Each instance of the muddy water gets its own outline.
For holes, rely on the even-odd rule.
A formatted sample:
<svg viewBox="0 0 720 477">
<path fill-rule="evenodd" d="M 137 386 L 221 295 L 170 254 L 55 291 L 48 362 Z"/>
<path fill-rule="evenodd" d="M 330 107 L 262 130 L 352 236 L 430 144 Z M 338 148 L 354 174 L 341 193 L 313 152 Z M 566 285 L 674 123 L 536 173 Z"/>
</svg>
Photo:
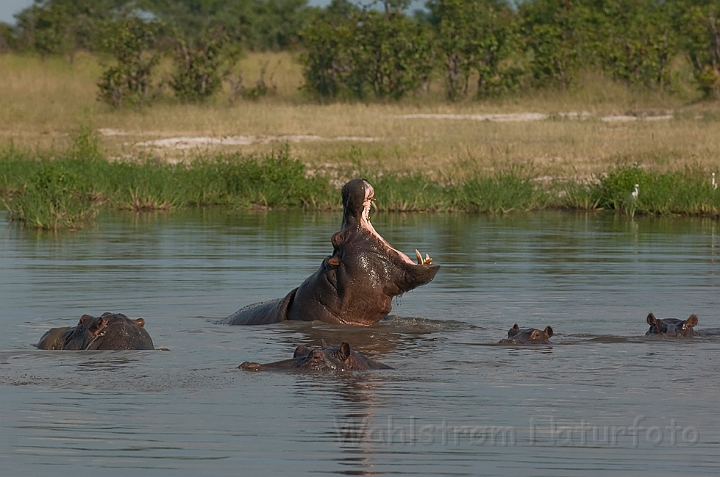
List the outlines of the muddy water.
<svg viewBox="0 0 720 477">
<path fill-rule="evenodd" d="M 428 252 L 442 267 L 434 282 L 395 301 L 392 317 L 371 328 L 336 327 L 317 323 L 288 323 L 258 327 L 229 327 L 214 323 L 244 305 L 283 295 L 314 271 L 331 249 L 330 236 L 339 226 L 340 214 L 238 213 L 200 211 L 151 216 L 109 215 L 85 231 L 58 235 L 36 233 L 4 225 L 0 229 L 0 463 L 3 475 L 281 475 L 331 474 L 472 475 L 643 475 L 714 474 L 720 464 L 720 335 L 720 232 L 717 222 L 685 219 L 636 219 L 632 222 L 612 215 L 541 214 L 500 219 L 461 215 L 393 215 L 372 217 L 376 229 L 405 253 Z M 168 350 L 149 352 L 45 352 L 32 348 L 46 328 L 73 325 L 83 313 L 100 314 L 106 310 L 143 318 L 155 344 Z M 345 341 L 396 369 L 352 374 L 251 373 L 236 369 L 245 360 L 264 362 L 288 358 L 298 344 L 315 345 L 321 340 Z M 644 338 L 646 314 L 651 311 L 658 317 L 683 317 L 695 312 L 706 335 L 684 340 Z M 495 345 L 513 325 L 555 328 L 552 344 L 524 348 Z"/>
</svg>

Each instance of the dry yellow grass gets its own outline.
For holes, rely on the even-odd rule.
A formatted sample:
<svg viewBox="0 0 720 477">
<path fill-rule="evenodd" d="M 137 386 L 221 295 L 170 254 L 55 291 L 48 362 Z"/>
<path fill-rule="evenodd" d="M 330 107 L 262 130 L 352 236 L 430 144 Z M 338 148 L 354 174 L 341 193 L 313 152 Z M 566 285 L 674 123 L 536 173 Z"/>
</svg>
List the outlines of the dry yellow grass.
<svg viewBox="0 0 720 477">
<path fill-rule="evenodd" d="M 425 171 L 440 178 L 460 174 L 469 167 L 491 168 L 517 164 L 532 164 L 540 174 L 556 177 L 584 177 L 607 170 L 615 164 L 637 162 L 663 171 L 695 164 L 716 171 L 720 165 L 720 105 L 716 103 L 684 104 L 680 98 L 665 95 L 634 92 L 623 86 L 592 77 L 584 78 L 583 87 L 571 92 L 535 92 L 495 101 L 448 103 L 442 100 L 439 83 L 427 94 L 396 103 L 366 104 L 319 104 L 302 95 L 300 67 L 290 53 L 250 54 L 240 64 L 245 86 L 253 87 L 261 65 L 267 65 L 266 81 L 277 86 L 276 92 L 257 101 L 240 100 L 230 105 L 227 90 L 211 104 L 181 105 L 170 98 L 147 108 L 116 111 L 96 101 L 96 82 L 102 70 L 96 57 L 80 54 L 71 65 L 66 60 L 6 55 L 0 56 L 0 146 L 12 144 L 25 148 L 64 147 L 71 132 L 83 122 L 103 131 L 101 145 L 110 157 L 136 157 L 144 152 L 170 159 L 193 157 L 198 151 L 237 150 L 257 152 L 279 147 L 285 141 L 291 141 L 291 152 L 314 168 L 344 167 L 354 161 L 392 171 Z M 558 118 L 527 122 L 519 121 L 498 122 L 434 117 L 408 118 L 401 116 L 415 114 L 563 113 L 573 111 L 587 111 L 592 117 L 583 120 Z M 179 137 L 236 138 L 228 145 L 199 142 L 199 146 L 184 149 L 147 145 L 154 140 Z M 598 117 L 627 114 L 674 115 L 672 119 L 604 122 Z"/>
</svg>

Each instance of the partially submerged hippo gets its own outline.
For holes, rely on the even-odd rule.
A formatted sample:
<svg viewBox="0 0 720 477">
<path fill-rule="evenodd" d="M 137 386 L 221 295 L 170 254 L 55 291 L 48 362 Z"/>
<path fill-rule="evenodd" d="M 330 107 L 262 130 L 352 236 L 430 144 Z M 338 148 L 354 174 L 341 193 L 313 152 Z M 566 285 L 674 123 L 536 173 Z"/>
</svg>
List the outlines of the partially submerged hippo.
<svg viewBox="0 0 720 477">
<path fill-rule="evenodd" d="M 238 368 L 251 371 L 272 370 L 301 370 L 308 371 L 312 370 L 327 371 L 331 370 L 342 371 L 361 371 L 373 369 L 392 369 L 391 367 L 373 360 L 362 354 L 353 350 L 347 342 L 343 342 L 338 346 L 328 346 L 323 340 L 320 348 L 311 349 L 304 346 L 297 346 L 292 359 L 265 364 L 261 364 L 254 362 L 243 362 Z"/>
<path fill-rule="evenodd" d="M 511 344 L 515 345 L 526 344 L 538 344 L 549 343 L 549 338 L 553 336 L 553 330 L 549 325 L 543 330 L 532 328 L 520 329 L 516 323 L 508 332 L 508 339 L 503 339 L 498 343 L 503 344 Z"/>
<path fill-rule="evenodd" d="M 679 337 L 693 336 L 695 333 L 693 328 L 698 322 L 697 316 L 693 314 L 686 320 L 682 320 L 673 318 L 659 319 L 656 318 L 652 312 L 647 317 L 647 322 L 650 326 L 649 330 L 646 333 L 646 335 L 659 335 Z"/>
<path fill-rule="evenodd" d="M 391 311 L 392 298 L 429 282 L 434 278 L 439 268 L 426 253 L 425 259 L 416 249 L 417 265 L 407 255 L 395 249 L 376 232 L 369 219 L 369 212 L 374 196 L 374 189 L 365 179 L 353 179 L 342 188 L 343 218 L 341 230 L 332 235 L 333 254 L 324 259 L 319 269 L 299 286 L 282 298 L 246 306 L 224 320 L 226 324 L 238 325 L 265 324 L 288 320 L 317 320 L 338 324 L 369 325 L 376 323 Z"/>
<path fill-rule="evenodd" d="M 133 320 L 122 314 L 115 314 L 107 312 L 99 317 L 83 315 L 75 327 L 68 327 L 54 328 L 45 333 L 37 345 L 38 349 L 51 350 L 150 350 L 155 349 L 151 338 L 144 328 L 144 318 Z"/>
</svg>

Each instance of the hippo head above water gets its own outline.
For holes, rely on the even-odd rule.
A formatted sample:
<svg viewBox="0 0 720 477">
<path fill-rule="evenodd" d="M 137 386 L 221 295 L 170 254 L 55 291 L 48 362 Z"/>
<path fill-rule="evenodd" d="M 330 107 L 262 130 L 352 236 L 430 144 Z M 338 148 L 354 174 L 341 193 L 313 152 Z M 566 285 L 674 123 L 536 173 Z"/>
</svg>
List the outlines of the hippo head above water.
<svg viewBox="0 0 720 477">
<path fill-rule="evenodd" d="M 373 360 L 359 352 L 352 350 L 348 342 L 343 342 L 338 346 L 328 346 L 323 340 L 320 348 L 311 349 L 304 346 L 297 346 L 292 359 L 285 360 L 267 364 L 261 364 L 253 362 L 244 362 L 238 368 L 251 371 L 272 370 L 330 371 L 361 371 L 373 369 L 392 369 L 391 367 Z"/>
<path fill-rule="evenodd" d="M 95 317 L 88 315 L 83 315 L 75 327 L 54 328 L 45 333 L 37 345 L 38 349 L 53 350 L 138 350 L 155 349 L 152 340 L 144 327 L 144 319 L 140 318 L 133 320 L 122 314 L 105 313 L 99 317 Z"/>
<path fill-rule="evenodd" d="M 686 320 L 682 320 L 673 318 L 659 319 L 656 318 L 652 312 L 647 317 L 647 322 L 650 326 L 649 330 L 646 333 L 646 335 L 659 335 L 679 337 L 693 336 L 695 333 L 693 328 L 698 322 L 697 316 L 693 314 Z"/>
<path fill-rule="evenodd" d="M 553 330 L 549 325 L 543 330 L 532 328 L 520 329 L 516 323 L 508 332 L 508 338 L 500 340 L 500 344 L 511 344 L 515 345 L 522 344 L 540 344 L 549 343 L 549 338 L 553 336 Z"/>
<path fill-rule="evenodd" d="M 371 205 L 375 199 L 373 187 L 365 179 L 353 179 L 342 188 L 343 213 L 342 228 L 332 236 L 333 254 L 324 259 L 319 269 L 299 286 L 283 298 L 247 306 L 224 320 L 225 324 L 263 324 L 289 320 L 317 320 L 338 324 L 371 325 L 377 322 L 391 311 L 392 298 L 428 283 L 434 278 L 439 269 L 428 255 L 424 257 L 416 250 L 417 263 L 413 262 L 408 256 L 393 247 L 376 232 L 368 217 Z"/>
</svg>

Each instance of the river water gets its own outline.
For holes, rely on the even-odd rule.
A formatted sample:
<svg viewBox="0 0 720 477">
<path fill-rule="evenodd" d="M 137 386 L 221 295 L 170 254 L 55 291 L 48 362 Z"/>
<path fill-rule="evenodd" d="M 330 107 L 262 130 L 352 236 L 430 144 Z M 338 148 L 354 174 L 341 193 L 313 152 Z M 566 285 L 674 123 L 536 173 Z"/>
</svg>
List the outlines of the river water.
<svg viewBox="0 0 720 477">
<path fill-rule="evenodd" d="M 415 247 L 442 266 L 434 281 L 395 300 L 391 315 L 375 327 L 357 328 L 311 323 L 286 323 L 254 327 L 218 325 L 217 321 L 247 304 L 284 295 L 314 271 L 331 251 L 330 236 L 340 227 L 340 213 L 240 212 L 197 210 L 163 215 L 106 214 L 85 231 L 57 235 L 24 230 L 0 220 L 0 462 L 1 475 L 228 475 L 335 474 L 358 475 L 640 475 L 715 474 L 720 465 L 720 239 L 717 221 L 545 213 L 499 217 L 442 214 L 374 215 L 374 227 L 395 247 L 413 256 Z M 98 315 L 108 310 L 142 318 L 159 351 L 127 352 L 53 352 L 36 350 L 33 346 L 47 328 L 74 325 L 83 313 Z M 267 362 L 289 358 L 297 344 L 316 345 L 323 339 L 331 343 L 346 342 L 395 369 L 342 374 L 254 373 L 236 369 L 242 361 Z M 657 317 L 699 317 L 700 336 L 687 339 L 645 338 L 645 318 L 651 310 Z M 554 328 L 551 344 L 526 347 L 496 345 L 516 322 L 522 327 Z"/>
</svg>

